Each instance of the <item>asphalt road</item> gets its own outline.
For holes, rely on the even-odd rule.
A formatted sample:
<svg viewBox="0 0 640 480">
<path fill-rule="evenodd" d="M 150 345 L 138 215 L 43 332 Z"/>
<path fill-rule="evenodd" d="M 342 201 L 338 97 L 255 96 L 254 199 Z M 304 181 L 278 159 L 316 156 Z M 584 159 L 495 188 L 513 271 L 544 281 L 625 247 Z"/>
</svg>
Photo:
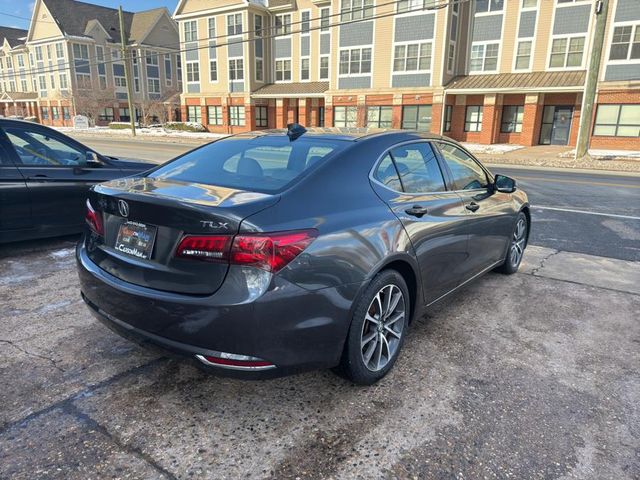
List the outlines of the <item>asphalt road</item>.
<svg viewBox="0 0 640 480">
<path fill-rule="evenodd" d="M 568 251 L 628 260 L 640 260 L 640 176 L 630 176 L 596 173 L 560 172 L 537 168 L 518 169 L 495 166 L 491 171 L 515 177 L 520 187 L 527 191 L 532 205 L 533 225 L 530 244 Z M 204 142 L 195 140 L 187 144 L 170 142 L 165 139 L 152 141 L 83 138 L 79 140 L 108 155 L 139 158 L 162 163 Z"/>
</svg>

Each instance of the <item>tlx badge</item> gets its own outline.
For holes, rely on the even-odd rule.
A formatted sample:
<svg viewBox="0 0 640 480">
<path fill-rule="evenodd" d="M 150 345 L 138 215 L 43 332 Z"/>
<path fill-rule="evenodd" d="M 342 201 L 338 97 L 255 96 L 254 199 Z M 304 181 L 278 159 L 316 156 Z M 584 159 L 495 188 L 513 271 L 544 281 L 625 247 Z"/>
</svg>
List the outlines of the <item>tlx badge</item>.
<svg viewBox="0 0 640 480">
<path fill-rule="evenodd" d="M 200 221 L 200 222 L 204 228 L 211 228 L 228 229 L 228 223 L 226 222 L 206 221 Z"/>
</svg>

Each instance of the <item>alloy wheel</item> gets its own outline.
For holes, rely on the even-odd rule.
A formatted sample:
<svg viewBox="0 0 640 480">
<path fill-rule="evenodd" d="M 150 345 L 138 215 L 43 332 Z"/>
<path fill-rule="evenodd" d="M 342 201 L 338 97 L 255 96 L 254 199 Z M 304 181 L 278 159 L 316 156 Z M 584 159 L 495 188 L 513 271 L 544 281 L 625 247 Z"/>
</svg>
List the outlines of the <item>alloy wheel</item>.
<svg viewBox="0 0 640 480">
<path fill-rule="evenodd" d="M 519 218 L 516 225 L 513 235 L 510 250 L 510 255 L 511 263 L 514 267 L 518 266 L 522 258 L 524 251 L 526 239 L 526 228 L 527 230 L 526 221 L 524 218 Z"/>
<path fill-rule="evenodd" d="M 397 285 L 389 284 L 380 289 L 371 302 L 365 316 L 361 334 L 361 353 L 364 364 L 371 371 L 378 371 L 384 368 L 393 358 L 399 348 L 405 321 L 406 305 L 403 293 Z"/>
</svg>

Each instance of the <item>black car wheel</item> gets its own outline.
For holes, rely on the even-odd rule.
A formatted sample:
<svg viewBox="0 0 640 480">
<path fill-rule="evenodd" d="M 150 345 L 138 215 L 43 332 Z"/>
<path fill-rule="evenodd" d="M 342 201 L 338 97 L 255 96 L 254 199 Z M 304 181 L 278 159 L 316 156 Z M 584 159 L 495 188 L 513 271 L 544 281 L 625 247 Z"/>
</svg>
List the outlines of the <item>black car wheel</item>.
<svg viewBox="0 0 640 480">
<path fill-rule="evenodd" d="M 396 270 L 385 270 L 377 275 L 357 302 L 341 363 L 338 372 L 356 384 L 371 385 L 386 375 L 396 361 L 403 343 L 411 310 L 410 299 L 406 283 L 401 275 Z"/>
<path fill-rule="evenodd" d="M 517 216 L 512 235 L 510 241 L 506 258 L 503 264 L 496 268 L 496 271 L 506 274 L 512 274 L 517 272 L 523 257 L 525 248 L 526 249 L 528 224 L 526 215 L 521 211 Z"/>
</svg>

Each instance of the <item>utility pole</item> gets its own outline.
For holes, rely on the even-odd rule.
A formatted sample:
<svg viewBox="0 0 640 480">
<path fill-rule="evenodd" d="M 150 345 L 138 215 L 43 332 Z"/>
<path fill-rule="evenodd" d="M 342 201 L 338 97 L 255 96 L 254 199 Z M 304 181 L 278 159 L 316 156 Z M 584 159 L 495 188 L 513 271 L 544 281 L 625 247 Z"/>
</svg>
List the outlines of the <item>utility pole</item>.
<svg viewBox="0 0 640 480">
<path fill-rule="evenodd" d="M 121 41 L 121 56 L 124 62 L 125 72 L 125 78 L 127 90 L 128 107 L 129 109 L 132 135 L 136 137 L 135 119 L 135 111 L 133 106 L 132 93 L 132 85 L 130 67 L 129 59 L 127 54 L 128 50 L 126 40 L 126 35 L 124 25 L 124 19 L 122 6 L 119 6 L 119 21 Z"/>
<path fill-rule="evenodd" d="M 609 0 L 598 0 L 595 6 L 596 20 L 593 43 L 591 50 L 585 88 L 582 105 L 582 109 L 576 149 L 576 159 L 584 158 L 588 152 L 597 84 L 604 44 L 605 31 L 607 20 L 609 4 Z"/>
</svg>

